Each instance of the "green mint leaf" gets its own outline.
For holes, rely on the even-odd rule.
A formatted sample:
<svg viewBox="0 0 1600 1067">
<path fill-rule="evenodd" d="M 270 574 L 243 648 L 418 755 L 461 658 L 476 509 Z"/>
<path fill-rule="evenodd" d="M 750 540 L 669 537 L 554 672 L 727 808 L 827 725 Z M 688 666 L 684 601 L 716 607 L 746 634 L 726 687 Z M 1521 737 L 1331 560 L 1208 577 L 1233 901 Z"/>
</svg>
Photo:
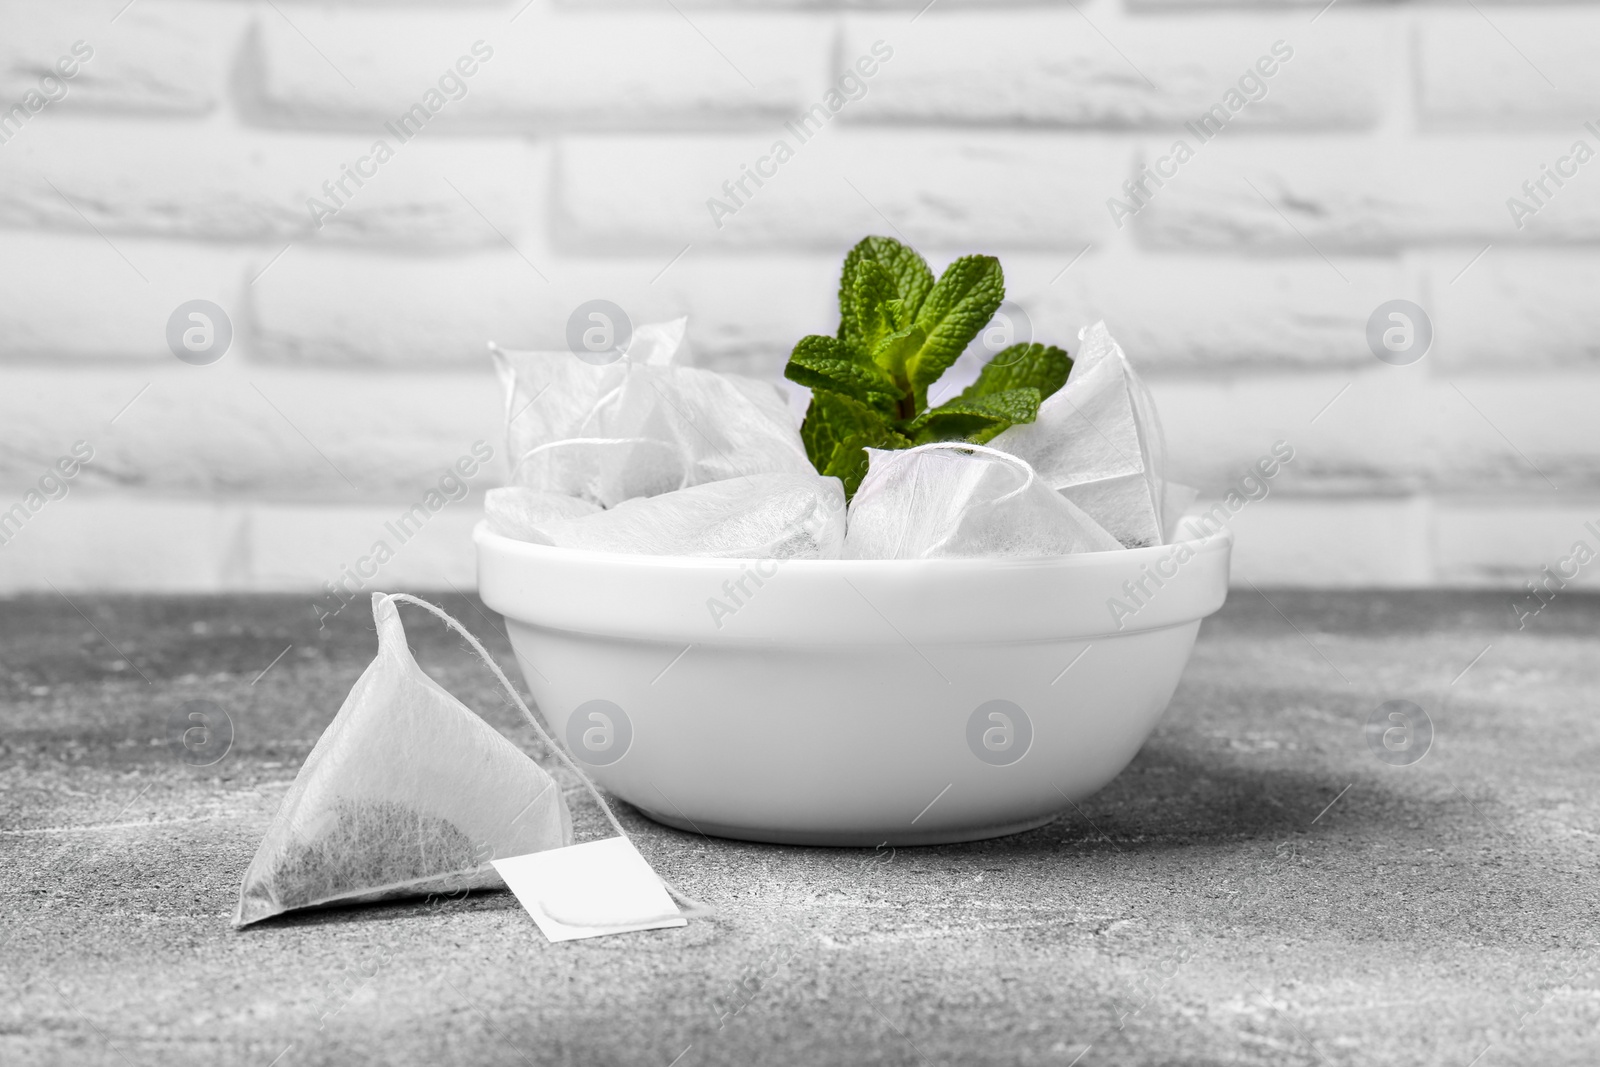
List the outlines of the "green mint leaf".
<svg viewBox="0 0 1600 1067">
<path fill-rule="evenodd" d="M 906 427 L 914 443 L 918 445 L 943 441 L 964 441 L 982 438 L 975 443 L 983 443 L 1012 424 L 1002 416 L 991 412 L 956 410 L 941 410 L 924 413 Z"/>
<path fill-rule="evenodd" d="M 839 293 L 841 319 L 838 337 L 848 345 L 870 352 L 871 346 L 863 343 L 857 328 L 860 318 L 855 305 L 857 281 L 863 263 L 871 262 L 887 271 L 894 283 L 894 292 L 890 295 L 901 300 L 903 307 L 902 326 L 915 319 L 934 283 L 933 273 L 919 254 L 892 238 L 869 236 L 860 241 L 846 256 L 842 269 Z"/>
<path fill-rule="evenodd" d="M 856 320 L 853 335 L 859 339 L 858 351 L 869 354 L 887 336 L 910 324 L 904 320 L 904 303 L 899 296 L 893 276 L 875 261 L 866 260 L 857 265 L 853 309 Z"/>
<path fill-rule="evenodd" d="M 955 261 L 948 267 L 930 292 L 918 312 L 914 325 L 927 336 L 918 350 L 905 358 L 904 365 L 916 411 L 926 406 L 926 391 L 958 357 L 975 336 L 990 320 L 1004 299 L 1003 273 L 997 259 L 989 256 L 966 256 Z"/>
<path fill-rule="evenodd" d="M 847 439 L 858 436 L 883 437 L 893 432 L 885 416 L 867 405 L 842 394 L 818 388 L 813 393 L 800 433 L 808 457 L 817 471 L 826 474 L 838 445 Z"/>
<path fill-rule="evenodd" d="M 1040 390 L 1030 385 L 992 393 L 969 401 L 956 400 L 940 407 L 946 408 L 956 403 L 970 409 L 989 412 L 1003 417 L 1015 424 L 1031 423 L 1036 419 L 1039 407 L 1043 399 Z"/>
<path fill-rule="evenodd" d="M 804 338 L 796 345 L 784 372 L 788 379 L 816 390 L 828 390 L 845 396 L 892 417 L 898 413 L 898 407 L 906 394 L 876 363 L 859 361 L 844 344 L 831 337 L 813 335 Z"/>
<path fill-rule="evenodd" d="M 1012 345 L 994 356 L 983 368 L 975 382 L 955 399 L 966 401 L 1019 388 L 1030 387 L 1036 389 L 1042 399 L 1051 395 L 1065 383 L 1072 366 L 1071 357 L 1061 348 L 1037 343 Z"/>
<path fill-rule="evenodd" d="M 926 333 L 919 326 L 911 325 L 885 336 L 870 351 L 870 360 L 898 383 L 906 383 L 908 379 L 907 367 L 909 359 L 922 349 L 927 339 Z M 903 411 L 906 418 L 924 405 L 919 403 L 915 408 Z"/>
<path fill-rule="evenodd" d="M 1012 425 L 1032 422 L 1036 417 L 1041 398 L 1039 390 L 1032 387 L 1022 387 L 971 398 L 960 397 L 920 415 L 909 424 L 906 431 L 916 444 L 938 441 L 961 440 L 979 444 L 985 443 Z"/>
<path fill-rule="evenodd" d="M 823 475 L 838 477 L 843 483 L 847 501 L 853 497 L 870 466 L 870 459 L 865 448 L 900 449 L 911 447 L 912 441 L 890 428 L 884 427 L 881 432 L 855 434 L 837 444 L 827 465 L 822 471 Z"/>
</svg>

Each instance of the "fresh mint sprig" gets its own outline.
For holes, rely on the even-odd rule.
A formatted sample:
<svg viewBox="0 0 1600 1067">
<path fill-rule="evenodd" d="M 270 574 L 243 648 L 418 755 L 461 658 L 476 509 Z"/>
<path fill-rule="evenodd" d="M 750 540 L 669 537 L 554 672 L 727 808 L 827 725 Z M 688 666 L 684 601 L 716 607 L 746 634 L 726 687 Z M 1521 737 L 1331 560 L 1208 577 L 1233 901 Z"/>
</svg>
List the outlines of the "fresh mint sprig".
<svg viewBox="0 0 1600 1067">
<path fill-rule="evenodd" d="M 960 257 L 936 280 L 923 257 L 890 237 L 868 236 L 858 243 L 844 259 L 839 290 L 840 323 L 836 336 L 809 335 L 796 344 L 784 375 L 814 392 L 800 433 L 810 459 L 820 474 L 841 477 L 847 496 L 853 496 L 868 468 L 865 448 L 902 449 L 936 441 L 986 442 L 1010 426 L 1034 421 L 1041 402 L 1064 384 L 1073 362 L 1061 348 L 1034 343 L 1016 344 L 997 354 L 964 392 L 932 410 L 927 407 L 927 392 L 993 317 L 1004 298 L 1004 277 L 997 258 L 980 255 Z"/>
</svg>

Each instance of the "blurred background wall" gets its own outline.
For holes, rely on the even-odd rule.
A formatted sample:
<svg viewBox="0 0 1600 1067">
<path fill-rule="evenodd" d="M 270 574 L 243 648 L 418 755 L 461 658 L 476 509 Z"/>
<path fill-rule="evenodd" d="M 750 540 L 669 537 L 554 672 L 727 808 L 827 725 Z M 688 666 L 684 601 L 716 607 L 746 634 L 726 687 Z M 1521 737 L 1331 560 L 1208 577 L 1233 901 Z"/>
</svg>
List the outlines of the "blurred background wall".
<svg viewBox="0 0 1600 1067">
<path fill-rule="evenodd" d="M 1074 347 L 1078 327 L 1103 316 L 1148 378 L 1164 415 L 1175 475 L 1218 497 L 1282 440 L 1295 456 L 1236 516 L 1236 578 L 1282 585 L 1522 585 L 1600 527 L 1600 163 L 1577 149 L 1600 150 L 1600 6 L 1489 3 L 1460 5 L 1124 0 L 1073 3 L 640 0 L 581 4 L 175 0 L 5 0 L 0 9 L 0 509 L 24 506 L 0 547 L 0 589 L 316 590 L 384 539 L 394 554 L 368 586 L 471 587 L 470 534 L 482 489 L 500 478 L 500 403 L 484 344 L 563 346 L 568 316 L 587 299 L 612 299 L 637 323 L 687 312 L 697 363 L 775 377 L 796 338 L 831 329 L 841 253 L 865 233 L 900 235 L 939 267 L 969 250 L 998 254 L 1034 337 Z M 1427 357 L 1404 367 L 1379 362 L 1366 340 L 1373 311 L 1394 298 L 1421 304 L 1434 327 Z M 168 343 L 169 319 L 192 299 L 218 304 L 233 332 L 225 356 L 206 366 L 179 362 Z M 461 501 L 448 481 L 424 530 L 401 542 L 384 525 L 439 485 L 480 440 L 496 452 Z"/>
</svg>

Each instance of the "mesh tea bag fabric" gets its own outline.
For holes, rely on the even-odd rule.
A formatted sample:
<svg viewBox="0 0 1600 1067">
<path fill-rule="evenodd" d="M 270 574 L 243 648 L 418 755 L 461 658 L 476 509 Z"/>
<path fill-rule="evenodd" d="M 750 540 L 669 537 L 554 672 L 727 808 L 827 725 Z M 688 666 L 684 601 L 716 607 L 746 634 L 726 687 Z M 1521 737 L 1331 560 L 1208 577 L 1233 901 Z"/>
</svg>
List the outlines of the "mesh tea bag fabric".
<svg viewBox="0 0 1600 1067">
<path fill-rule="evenodd" d="M 489 490 L 486 505 L 494 531 L 519 539 L 561 547 L 620 553 L 737 558 L 838 558 L 844 545 L 846 505 L 841 481 L 811 474 L 758 474 L 705 483 L 651 497 L 631 499 L 607 510 L 596 509 L 590 514 L 557 514 L 575 508 L 521 487 Z M 515 518 L 509 516 L 511 500 L 521 504 Z"/>
<path fill-rule="evenodd" d="M 651 496 L 702 483 L 755 473 L 812 471 L 785 393 L 776 384 L 677 364 L 686 320 L 639 327 L 622 357 L 601 366 L 588 363 L 569 352 L 491 350 L 506 396 L 507 442 L 514 484 L 587 499 L 608 508 L 632 497 Z"/>
<path fill-rule="evenodd" d="M 1136 547 L 1163 543 L 1165 443 L 1153 398 L 1102 321 L 1080 331 L 1080 346 L 1066 384 L 1042 403 L 1034 423 L 1012 426 L 988 442 L 1027 461 L 1051 488 L 1056 489 L 1093 518 L 1125 546 Z"/>
<path fill-rule="evenodd" d="M 1083 511 L 1049 487 L 1019 458 L 992 448 L 958 442 L 942 442 L 899 451 L 868 449 L 869 469 L 849 506 L 844 558 L 926 558 L 960 556 L 1046 556 L 1119 549 L 1123 546 Z"/>
<path fill-rule="evenodd" d="M 546 521 L 576 519 L 601 512 L 600 506 L 585 499 L 537 490 L 523 486 L 492 488 L 486 492 L 484 504 L 485 516 L 491 530 L 504 536 L 547 544 L 546 539 L 538 533 L 539 526 Z"/>
<path fill-rule="evenodd" d="M 411 656 L 394 597 L 375 592 L 372 602 L 380 649 L 310 753 L 284 799 L 244 877 L 234 924 L 240 927 L 293 909 L 501 886 L 490 861 L 571 844 L 571 820 L 559 786 L 536 762 L 427 676 Z"/>
<path fill-rule="evenodd" d="M 1166 543 L 1174 543 L 1179 537 L 1178 531 L 1179 523 L 1185 513 L 1194 503 L 1198 497 L 1198 490 L 1193 487 L 1170 481 L 1164 481 L 1162 502 L 1163 538 Z"/>
</svg>

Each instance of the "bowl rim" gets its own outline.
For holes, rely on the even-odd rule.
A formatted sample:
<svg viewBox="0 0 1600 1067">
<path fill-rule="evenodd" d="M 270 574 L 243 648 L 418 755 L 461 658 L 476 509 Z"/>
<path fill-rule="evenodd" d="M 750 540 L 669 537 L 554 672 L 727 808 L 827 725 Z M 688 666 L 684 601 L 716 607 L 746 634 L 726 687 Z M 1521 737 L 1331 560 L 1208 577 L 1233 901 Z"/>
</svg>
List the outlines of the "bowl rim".
<svg viewBox="0 0 1600 1067">
<path fill-rule="evenodd" d="M 1069 570 L 1153 562 L 1185 545 L 1193 556 L 1231 551 L 1234 531 L 1225 526 L 1207 537 L 1185 539 L 1150 546 L 1046 556 L 948 557 L 893 559 L 862 559 L 759 556 L 718 557 L 621 553 L 547 545 L 524 541 L 492 531 L 485 517 L 473 526 L 473 541 L 480 547 L 529 559 L 550 562 L 564 559 L 579 563 L 610 564 L 619 567 L 671 570 L 715 570 L 755 563 L 778 562 L 786 569 L 822 572 L 839 571 L 937 569 L 955 572 L 1004 569 Z"/>
</svg>

